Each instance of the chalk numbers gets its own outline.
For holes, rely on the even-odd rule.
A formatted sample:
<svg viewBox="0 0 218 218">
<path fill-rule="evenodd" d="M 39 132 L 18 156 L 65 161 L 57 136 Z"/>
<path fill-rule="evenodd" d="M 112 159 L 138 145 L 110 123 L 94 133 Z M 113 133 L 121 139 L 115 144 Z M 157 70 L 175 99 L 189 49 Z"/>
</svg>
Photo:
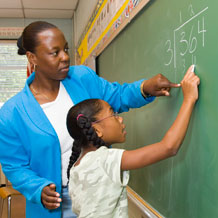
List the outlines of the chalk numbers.
<svg viewBox="0 0 218 218">
<path fill-rule="evenodd" d="M 194 53 L 195 49 L 196 51 L 197 45 L 197 39 L 194 35 L 193 37 L 193 27 L 195 26 L 192 26 L 190 34 L 187 41 L 186 37 L 186 33 L 184 32 L 181 33 L 181 36 L 180 43 L 184 45 L 182 47 L 185 49 L 182 51 L 180 51 L 180 55 L 182 56 L 186 55 L 187 52 L 191 53 L 189 54 Z"/>
<path fill-rule="evenodd" d="M 205 35 L 206 31 L 205 26 L 205 21 L 204 17 L 202 17 L 202 21 L 198 20 L 198 34 L 202 34 L 202 45 L 204 48 L 205 42 Z"/>
<path fill-rule="evenodd" d="M 173 57 L 174 55 L 172 47 L 171 40 L 167 40 L 165 44 L 166 49 L 167 48 L 166 52 L 169 54 L 166 56 L 169 56 L 169 61 L 166 63 L 164 64 L 167 66 L 171 64 L 172 62 Z"/>
<path fill-rule="evenodd" d="M 198 47 L 204 47 L 205 45 L 205 35 L 207 31 L 205 25 L 205 18 L 204 13 L 208 8 L 208 7 L 199 12 L 195 14 L 192 6 L 190 6 L 189 11 L 191 18 L 182 24 L 177 28 L 173 31 L 173 40 L 168 39 L 165 43 L 165 47 L 164 48 L 166 53 L 165 57 L 165 61 L 164 65 L 167 66 L 173 64 L 174 68 L 179 68 L 179 71 L 185 73 L 187 68 L 186 63 L 188 64 L 193 63 L 191 64 L 196 64 L 197 61 L 195 53 L 197 51 Z M 180 11 L 180 22 L 182 22 L 182 17 Z"/>
</svg>

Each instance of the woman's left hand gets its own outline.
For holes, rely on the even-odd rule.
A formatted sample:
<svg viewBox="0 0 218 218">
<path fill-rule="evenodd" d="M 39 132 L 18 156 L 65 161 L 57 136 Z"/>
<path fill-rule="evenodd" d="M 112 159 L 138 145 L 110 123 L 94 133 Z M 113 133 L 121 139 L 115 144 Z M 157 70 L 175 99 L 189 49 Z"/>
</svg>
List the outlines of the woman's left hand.
<svg viewBox="0 0 218 218">
<path fill-rule="evenodd" d="M 51 184 L 49 185 L 44 187 L 41 194 L 41 199 L 42 203 L 44 206 L 46 208 L 50 210 L 55 209 L 59 207 L 60 207 L 60 202 L 62 201 L 60 197 L 60 195 L 57 191 L 56 193 L 56 188 L 55 184 Z"/>
</svg>

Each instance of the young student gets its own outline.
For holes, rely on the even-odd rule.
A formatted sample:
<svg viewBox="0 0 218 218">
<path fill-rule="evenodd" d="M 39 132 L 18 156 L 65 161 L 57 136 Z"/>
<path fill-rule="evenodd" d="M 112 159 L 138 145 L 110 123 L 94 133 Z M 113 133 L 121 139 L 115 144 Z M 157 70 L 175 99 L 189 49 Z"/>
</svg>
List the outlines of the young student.
<svg viewBox="0 0 218 218">
<path fill-rule="evenodd" d="M 193 65 L 188 70 L 181 83 L 184 97 L 182 105 L 176 119 L 161 141 L 135 150 L 127 151 L 120 149 L 108 149 L 108 147 L 114 143 L 121 143 L 125 141 L 126 131 L 123 122 L 123 118 L 115 113 L 110 105 L 103 100 L 97 99 L 89 99 L 81 102 L 70 109 L 67 116 L 67 126 L 69 133 L 74 140 L 74 143 L 67 172 L 69 180 L 69 193 L 71 197 L 73 212 L 77 214 L 79 218 L 113 217 L 128 217 L 128 210 L 126 188 L 129 178 L 128 170 L 141 168 L 167 158 L 176 154 L 184 138 L 195 102 L 198 98 L 198 86 L 201 80 L 193 73 Z"/>
</svg>

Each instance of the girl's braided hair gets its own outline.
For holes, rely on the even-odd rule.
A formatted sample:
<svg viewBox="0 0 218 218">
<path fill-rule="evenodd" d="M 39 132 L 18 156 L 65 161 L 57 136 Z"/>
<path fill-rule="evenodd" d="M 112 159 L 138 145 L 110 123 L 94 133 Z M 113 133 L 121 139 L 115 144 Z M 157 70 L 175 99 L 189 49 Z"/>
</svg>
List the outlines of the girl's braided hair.
<svg viewBox="0 0 218 218">
<path fill-rule="evenodd" d="M 73 165 L 77 160 L 81 152 L 81 148 L 84 147 L 88 147 L 90 143 L 91 144 L 92 144 L 97 148 L 98 148 L 107 144 L 100 138 L 98 136 L 95 130 L 92 126 L 92 122 L 96 122 L 96 116 L 102 109 L 102 107 L 101 100 L 97 99 L 89 99 L 81 102 L 71 108 L 68 113 L 67 118 L 67 128 L 70 135 L 74 140 L 74 141 L 72 149 L 72 153 L 70 157 L 69 163 L 67 171 L 67 176 L 69 180 L 70 172 L 70 170 Z"/>
</svg>

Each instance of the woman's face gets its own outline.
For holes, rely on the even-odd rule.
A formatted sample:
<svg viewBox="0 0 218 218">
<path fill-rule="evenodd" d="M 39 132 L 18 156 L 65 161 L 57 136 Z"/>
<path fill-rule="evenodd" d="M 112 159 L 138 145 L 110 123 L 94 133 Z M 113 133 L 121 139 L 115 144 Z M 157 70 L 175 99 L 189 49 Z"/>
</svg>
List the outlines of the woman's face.
<svg viewBox="0 0 218 218">
<path fill-rule="evenodd" d="M 113 110 L 110 105 L 106 102 L 102 100 L 101 101 L 102 105 L 102 109 L 101 111 L 97 116 L 97 120 L 100 120 L 95 123 L 94 122 L 94 127 L 95 127 L 100 131 L 97 131 L 98 135 L 108 144 L 121 143 L 125 141 L 126 132 L 125 130 L 125 126 L 123 123 L 123 118 L 118 115 L 115 115 Z"/>
<path fill-rule="evenodd" d="M 68 43 L 67 43 L 63 34 L 59 29 L 55 28 L 51 28 L 51 29 L 46 30 L 38 34 L 38 37 L 39 43 L 35 50 L 35 55 L 36 73 L 42 78 L 49 80 L 62 80 L 66 77 L 69 70 L 69 66 L 70 60 L 68 52 Z"/>
</svg>

